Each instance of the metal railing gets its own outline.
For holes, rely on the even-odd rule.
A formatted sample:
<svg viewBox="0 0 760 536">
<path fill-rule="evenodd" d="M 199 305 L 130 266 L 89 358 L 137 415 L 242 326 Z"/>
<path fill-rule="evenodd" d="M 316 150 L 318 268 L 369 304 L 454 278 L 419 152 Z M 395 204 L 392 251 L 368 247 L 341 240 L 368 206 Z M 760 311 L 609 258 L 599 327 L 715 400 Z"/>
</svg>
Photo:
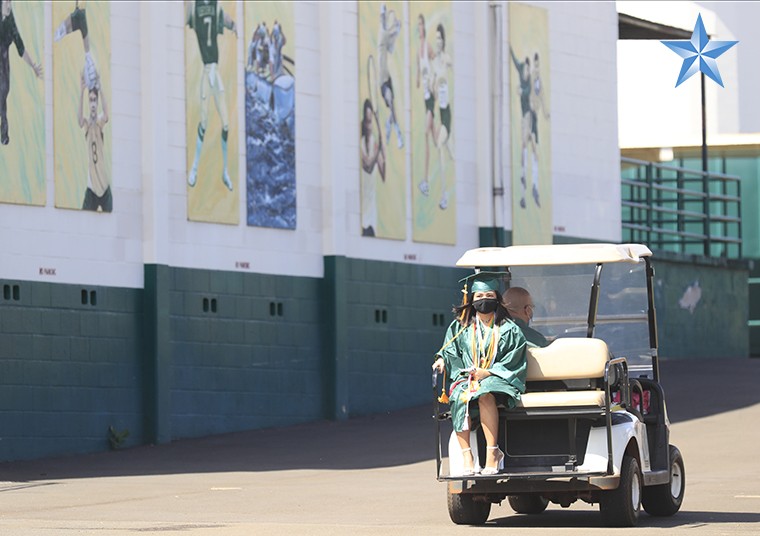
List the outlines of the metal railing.
<svg viewBox="0 0 760 536">
<path fill-rule="evenodd" d="M 740 258 L 742 254 L 740 178 L 736 176 L 694 170 L 623 157 L 621 161 L 622 185 L 622 228 L 624 241 L 644 243 L 654 249 L 715 257 Z"/>
</svg>

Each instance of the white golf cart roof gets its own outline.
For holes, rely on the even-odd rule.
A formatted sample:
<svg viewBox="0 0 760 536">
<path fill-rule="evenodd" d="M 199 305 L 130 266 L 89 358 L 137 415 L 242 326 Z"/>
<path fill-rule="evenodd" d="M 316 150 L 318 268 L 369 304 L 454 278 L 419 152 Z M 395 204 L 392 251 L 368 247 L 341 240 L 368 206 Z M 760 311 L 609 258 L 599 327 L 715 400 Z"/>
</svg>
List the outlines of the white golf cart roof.
<svg viewBox="0 0 760 536">
<path fill-rule="evenodd" d="M 499 247 L 488 247 L 472 249 L 465 252 L 455 265 L 459 267 L 495 267 L 561 265 L 609 263 L 623 262 L 636 263 L 643 257 L 653 255 L 647 246 L 638 244 L 586 243 L 584 244 L 542 245 L 534 245 Z"/>
</svg>

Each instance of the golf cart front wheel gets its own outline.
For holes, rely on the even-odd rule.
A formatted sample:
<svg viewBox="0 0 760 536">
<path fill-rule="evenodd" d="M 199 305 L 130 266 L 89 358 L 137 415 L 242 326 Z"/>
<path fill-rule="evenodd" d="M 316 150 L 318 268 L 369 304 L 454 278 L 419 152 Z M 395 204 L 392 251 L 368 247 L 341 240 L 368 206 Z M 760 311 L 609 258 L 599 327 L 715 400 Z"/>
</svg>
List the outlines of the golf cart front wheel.
<svg viewBox="0 0 760 536">
<path fill-rule="evenodd" d="M 600 511 L 605 525 L 617 527 L 631 527 L 637 524 L 641 508 L 642 480 L 640 468 L 637 459 L 629 455 L 625 455 L 622 462 L 620 480 L 618 488 L 614 490 L 604 492 L 600 499 Z"/>
<path fill-rule="evenodd" d="M 642 501 L 644 509 L 649 515 L 656 516 L 673 516 L 680 508 L 683 500 L 685 489 L 685 472 L 683 459 L 678 448 L 672 445 L 669 446 L 670 464 L 670 477 L 668 483 L 644 488 L 643 493 Z"/>
<path fill-rule="evenodd" d="M 465 525 L 481 525 L 486 522 L 490 513 L 491 503 L 486 501 L 476 500 L 472 494 L 455 494 L 448 490 L 447 502 L 450 519 L 456 524 Z"/>
<path fill-rule="evenodd" d="M 518 514 L 539 514 L 546 510 L 548 504 L 548 500 L 541 496 L 536 494 L 529 494 L 525 495 L 508 496 L 508 501 L 511 508 Z"/>
</svg>

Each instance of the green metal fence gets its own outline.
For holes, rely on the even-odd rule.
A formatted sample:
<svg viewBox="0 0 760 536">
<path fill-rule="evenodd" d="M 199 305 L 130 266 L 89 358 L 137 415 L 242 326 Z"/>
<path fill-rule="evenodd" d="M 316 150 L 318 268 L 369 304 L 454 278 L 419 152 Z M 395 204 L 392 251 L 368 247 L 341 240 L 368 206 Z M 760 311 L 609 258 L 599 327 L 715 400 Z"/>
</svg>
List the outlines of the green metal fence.
<svg viewBox="0 0 760 536">
<path fill-rule="evenodd" d="M 699 171 L 623 157 L 621 161 L 622 179 L 622 228 L 624 241 L 645 243 L 654 249 L 713 257 L 742 258 L 740 180 L 738 176 Z"/>
</svg>

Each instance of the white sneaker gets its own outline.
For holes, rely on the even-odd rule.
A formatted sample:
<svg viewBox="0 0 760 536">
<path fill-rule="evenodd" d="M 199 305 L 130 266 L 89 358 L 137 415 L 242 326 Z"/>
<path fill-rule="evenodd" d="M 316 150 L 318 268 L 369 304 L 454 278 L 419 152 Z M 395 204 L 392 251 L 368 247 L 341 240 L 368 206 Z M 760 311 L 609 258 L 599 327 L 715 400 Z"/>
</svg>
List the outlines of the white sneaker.
<svg viewBox="0 0 760 536">
<path fill-rule="evenodd" d="M 424 180 L 420 182 L 418 186 L 421 192 L 424 196 L 428 196 L 429 194 L 429 184 L 427 180 Z"/>
<path fill-rule="evenodd" d="M 191 169 L 187 182 L 190 187 L 194 187 L 197 181 L 197 166 L 194 165 Z"/>
<path fill-rule="evenodd" d="M 233 186 L 231 182 L 230 178 L 226 169 L 223 170 L 222 180 L 225 186 L 226 186 L 229 191 L 233 191 Z"/>
<path fill-rule="evenodd" d="M 444 191 L 441 198 L 439 205 L 440 209 L 445 210 L 448 206 L 448 195 L 446 191 Z"/>
<path fill-rule="evenodd" d="M 404 143 L 403 138 L 399 132 L 397 143 L 398 149 L 402 149 L 404 147 Z"/>
</svg>

